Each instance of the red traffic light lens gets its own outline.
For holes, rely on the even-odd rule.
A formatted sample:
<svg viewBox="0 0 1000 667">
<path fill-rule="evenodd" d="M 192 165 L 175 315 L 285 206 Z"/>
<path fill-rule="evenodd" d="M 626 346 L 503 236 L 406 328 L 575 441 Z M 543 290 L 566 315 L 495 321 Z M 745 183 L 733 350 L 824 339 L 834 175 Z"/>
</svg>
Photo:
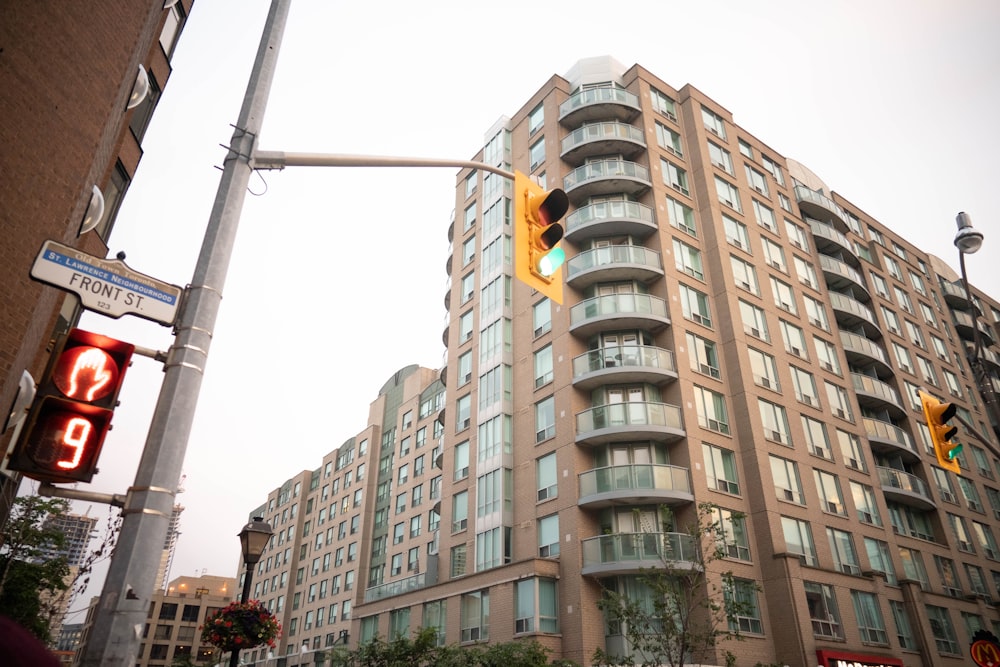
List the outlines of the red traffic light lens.
<svg viewBox="0 0 1000 667">
<path fill-rule="evenodd" d="M 117 364 L 110 354 L 99 348 L 91 346 L 77 346 L 65 350 L 60 356 L 51 376 L 53 383 L 64 396 L 80 401 L 93 402 L 106 396 L 117 388 L 119 371 Z"/>
</svg>

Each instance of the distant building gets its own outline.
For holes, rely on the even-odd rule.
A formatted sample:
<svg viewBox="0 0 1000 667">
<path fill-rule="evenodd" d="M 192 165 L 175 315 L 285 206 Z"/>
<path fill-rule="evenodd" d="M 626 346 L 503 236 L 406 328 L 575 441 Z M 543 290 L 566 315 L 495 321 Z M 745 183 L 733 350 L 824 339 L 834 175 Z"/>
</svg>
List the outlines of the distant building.
<svg viewBox="0 0 1000 667">
<path fill-rule="evenodd" d="M 181 576 L 170 581 L 165 590 L 153 594 L 135 667 L 169 667 L 175 659 L 190 658 L 193 662 L 214 665 L 221 656 L 221 652 L 209 645 L 201 644 L 199 627 L 204 624 L 206 617 L 233 601 L 239 595 L 234 578 L 209 575 L 197 577 Z M 92 624 L 96 604 L 99 598 L 95 597 L 87 611 L 86 628 Z M 85 644 L 86 629 L 83 638 L 78 643 L 79 647 Z"/>
<path fill-rule="evenodd" d="M 175 504 L 169 521 L 167 534 L 165 540 L 164 548 L 160 560 L 155 581 L 157 590 L 166 590 L 168 583 L 168 579 L 179 536 L 180 516 L 185 508 L 179 504 Z"/>
<path fill-rule="evenodd" d="M 63 547 L 59 549 L 49 549 L 44 552 L 42 559 L 49 559 L 65 555 L 70 566 L 81 566 L 88 555 L 88 547 L 95 534 L 95 528 L 98 518 L 89 516 L 66 513 L 48 517 L 44 523 L 44 528 L 59 530 L 65 537 L 65 542 Z"/>
<path fill-rule="evenodd" d="M 549 78 L 514 115 L 490 127 L 475 160 L 523 172 L 566 192 L 564 303 L 554 303 L 512 277 L 512 186 L 494 174 L 463 168 L 456 177 L 456 214 L 448 228 L 447 365 L 439 372 L 408 366 L 387 382 L 371 407 L 369 427 L 275 489 L 248 516 L 263 515 L 276 532 L 254 574 L 254 594 L 279 614 L 287 631 L 278 652 L 291 665 L 309 661 L 303 653 L 337 644 L 346 628 L 350 645 L 433 626 L 448 644 L 535 638 L 559 657 L 587 665 L 595 650 L 629 651 L 621 626 L 604 619 L 597 604 L 608 587 L 640 600 L 649 593 L 640 576 L 667 558 L 694 565 L 687 527 L 706 502 L 725 531 L 723 559 L 711 566 L 709 579 L 731 570 L 746 611 L 731 621 L 745 641 L 719 645 L 701 664 L 725 665 L 725 650 L 739 654 L 738 664 L 923 666 L 962 662 L 976 629 L 1000 630 L 1000 465 L 996 422 L 985 400 L 1000 387 L 1000 297 L 974 289 L 971 303 L 952 269 L 834 191 L 817 175 L 734 122 L 733 113 L 689 84 L 677 89 L 637 64 L 627 68 L 609 58 L 592 58 Z M 946 471 L 935 456 L 916 391 L 921 388 L 956 406 L 961 425 L 961 476 Z M 974 351 L 985 363 L 988 377 L 978 383 L 966 360 Z M 877 146 L 851 146 L 859 160 Z"/>
</svg>

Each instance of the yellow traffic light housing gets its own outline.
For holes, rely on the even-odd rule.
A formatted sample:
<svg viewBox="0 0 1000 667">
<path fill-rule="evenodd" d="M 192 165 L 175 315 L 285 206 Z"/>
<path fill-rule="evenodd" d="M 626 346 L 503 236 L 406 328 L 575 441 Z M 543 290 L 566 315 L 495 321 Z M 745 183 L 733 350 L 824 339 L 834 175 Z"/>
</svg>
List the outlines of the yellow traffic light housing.
<svg viewBox="0 0 1000 667">
<path fill-rule="evenodd" d="M 944 403 L 924 392 L 917 390 L 936 457 L 940 466 L 956 474 L 960 474 L 960 466 L 956 458 L 963 448 L 963 444 L 951 442 L 951 438 L 956 435 L 958 428 L 946 423 L 955 416 L 956 406 L 952 403 Z"/>
<path fill-rule="evenodd" d="M 568 210 L 568 197 L 562 189 L 546 190 L 530 180 L 528 176 L 518 171 L 515 175 L 514 241 L 515 251 L 515 276 L 523 283 L 544 294 L 553 301 L 562 304 L 562 280 L 559 273 L 565 260 L 565 253 L 562 248 L 556 247 L 563 236 L 563 227 L 558 222 Z"/>
</svg>

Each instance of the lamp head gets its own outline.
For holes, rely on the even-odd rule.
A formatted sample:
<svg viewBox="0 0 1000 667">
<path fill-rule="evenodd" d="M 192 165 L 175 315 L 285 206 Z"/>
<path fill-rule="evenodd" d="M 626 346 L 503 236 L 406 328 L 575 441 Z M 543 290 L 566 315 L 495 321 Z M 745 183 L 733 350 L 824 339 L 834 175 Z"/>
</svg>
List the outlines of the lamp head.
<svg viewBox="0 0 1000 667">
<path fill-rule="evenodd" d="M 954 241 L 955 246 L 964 254 L 973 254 L 981 248 L 984 236 L 981 232 L 972 227 L 971 218 L 966 212 L 961 212 L 956 216 L 956 221 L 958 228 Z"/>
<path fill-rule="evenodd" d="M 244 562 L 248 565 L 256 564 L 260 559 L 265 548 L 272 535 L 272 527 L 260 517 L 253 517 L 252 521 L 243 528 L 239 534 Z"/>
</svg>

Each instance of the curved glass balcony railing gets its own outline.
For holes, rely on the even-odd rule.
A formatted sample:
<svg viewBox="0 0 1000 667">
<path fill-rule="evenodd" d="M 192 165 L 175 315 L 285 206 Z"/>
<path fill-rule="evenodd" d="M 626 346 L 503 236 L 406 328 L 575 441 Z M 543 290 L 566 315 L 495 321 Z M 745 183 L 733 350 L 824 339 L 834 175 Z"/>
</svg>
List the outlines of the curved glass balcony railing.
<svg viewBox="0 0 1000 667">
<path fill-rule="evenodd" d="M 846 356 L 850 364 L 863 368 L 873 367 L 880 378 L 891 377 L 894 372 L 889 363 L 888 356 L 884 349 L 878 344 L 863 336 L 847 331 L 840 331 L 840 339 Z"/>
<path fill-rule="evenodd" d="M 655 501 L 663 504 L 674 505 L 693 501 L 688 469 L 670 465 L 648 464 L 633 464 L 597 468 L 581 473 L 579 477 L 579 491 L 578 506 L 604 507 L 623 502 L 644 502 Z"/>
<path fill-rule="evenodd" d="M 883 493 L 898 502 L 923 510 L 934 510 L 937 506 L 930 494 L 928 486 L 922 479 L 910 473 L 892 468 L 884 467 L 877 467 L 878 476 Z"/>
<path fill-rule="evenodd" d="M 603 576 L 617 574 L 638 573 L 643 569 L 664 567 L 668 564 L 673 568 L 698 568 L 699 559 L 696 540 L 690 534 L 669 532 L 645 533 L 619 533 L 588 538 L 581 541 L 583 556 L 582 575 Z"/>
<path fill-rule="evenodd" d="M 962 310 L 970 310 L 970 303 L 962 283 L 954 283 L 942 281 L 939 284 L 945 299 L 949 306 Z"/>
<path fill-rule="evenodd" d="M 829 301 L 838 322 L 845 326 L 852 328 L 860 324 L 867 335 L 881 337 L 882 333 L 873 311 L 862 303 L 851 297 L 840 293 L 831 291 L 829 295 Z"/>
<path fill-rule="evenodd" d="M 861 405 L 889 409 L 898 419 L 906 413 L 897 390 L 890 385 L 876 378 L 858 373 L 851 373 L 851 381 Z"/>
<path fill-rule="evenodd" d="M 621 345 L 592 350 L 573 359 L 573 383 L 577 388 L 588 390 L 605 384 L 642 383 L 657 385 L 676 380 L 677 375 L 673 352 L 669 350 L 650 346 L 630 345 Z"/>
<path fill-rule="evenodd" d="M 641 239 L 648 237 L 658 229 L 653 209 L 637 202 L 616 200 L 590 204 L 577 209 L 565 218 L 565 238 L 577 244 L 597 236 L 628 235 Z"/>
<path fill-rule="evenodd" d="M 815 220 L 809 219 L 808 222 L 814 238 L 814 242 L 817 248 L 821 252 L 835 252 L 842 251 L 854 259 L 855 262 L 859 262 L 852 245 L 845 234 L 828 224 Z"/>
<path fill-rule="evenodd" d="M 561 144 L 561 158 L 568 162 L 578 164 L 585 158 L 600 155 L 620 154 L 625 157 L 633 157 L 646 148 L 645 136 L 641 129 L 627 123 L 616 121 L 605 121 L 585 124 L 564 137 Z"/>
<path fill-rule="evenodd" d="M 863 418 L 862 420 L 866 435 L 873 450 L 906 455 L 911 458 L 920 458 L 910 435 L 902 429 L 890 423 L 872 418 Z"/>
<path fill-rule="evenodd" d="M 632 280 L 648 283 L 664 274 L 659 253 L 643 246 L 627 245 L 614 245 L 589 249 L 570 258 L 566 265 L 566 282 L 579 289 L 584 288 L 598 281 L 605 282 Z"/>
<path fill-rule="evenodd" d="M 618 120 L 630 120 L 638 115 L 641 111 L 639 100 L 636 95 L 626 90 L 613 86 L 590 88 L 578 91 L 560 105 L 559 112 L 559 121 L 568 125 L 591 120 L 614 118 Z"/>
<path fill-rule="evenodd" d="M 569 197 L 578 201 L 587 197 L 612 194 L 624 194 L 635 197 L 649 189 L 652 185 L 648 168 L 633 162 L 615 159 L 590 162 L 575 169 L 563 178 L 563 188 Z"/>
<path fill-rule="evenodd" d="M 587 337 L 610 326 L 617 328 L 635 328 L 652 332 L 657 331 L 670 324 L 666 303 L 664 299 L 644 293 L 624 293 L 598 296 L 587 299 L 573 306 L 570 310 L 570 331 L 576 335 Z"/>
<path fill-rule="evenodd" d="M 679 406 L 656 402 L 629 402 L 595 406 L 576 415 L 576 442 L 582 444 L 599 444 L 635 440 L 650 440 L 664 442 L 672 442 L 685 437 L 682 412 Z"/>
<path fill-rule="evenodd" d="M 843 209 L 827 196 L 804 186 L 798 185 L 794 187 L 794 194 L 801 210 L 805 214 L 824 222 L 829 222 L 841 232 L 846 233 L 850 230 L 847 221 L 847 217 Z"/>
<path fill-rule="evenodd" d="M 870 293 L 860 272 L 846 263 L 832 257 L 820 254 L 819 259 L 820 266 L 828 286 L 831 290 L 852 289 L 855 295 L 862 296 L 868 301 L 872 300 Z"/>
</svg>

